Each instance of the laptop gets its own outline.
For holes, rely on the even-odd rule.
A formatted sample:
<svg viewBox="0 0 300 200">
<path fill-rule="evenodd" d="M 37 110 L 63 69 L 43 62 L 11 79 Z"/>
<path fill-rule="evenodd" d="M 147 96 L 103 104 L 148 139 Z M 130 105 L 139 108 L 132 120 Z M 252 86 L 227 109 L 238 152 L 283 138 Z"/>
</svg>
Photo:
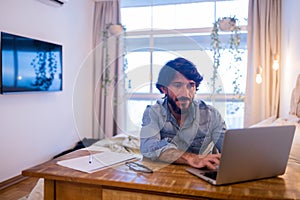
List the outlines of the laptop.
<svg viewBox="0 0 300 200">
<path fill-rule="evenodd" d="M 227 130 L 224 137 L 220 163 L 216 170 L 200 169 L 189 167 L 186 170 L 192 174 L 197 176 L 214 185 L 221 185 L 266 178 L 273 177 L 284 174 L 285 172 L 290 152 L 295 130 L 295 125 L 287 125 L 285 126 L 280 126 L 260 127 L 240 129 Z"/>
</svg>

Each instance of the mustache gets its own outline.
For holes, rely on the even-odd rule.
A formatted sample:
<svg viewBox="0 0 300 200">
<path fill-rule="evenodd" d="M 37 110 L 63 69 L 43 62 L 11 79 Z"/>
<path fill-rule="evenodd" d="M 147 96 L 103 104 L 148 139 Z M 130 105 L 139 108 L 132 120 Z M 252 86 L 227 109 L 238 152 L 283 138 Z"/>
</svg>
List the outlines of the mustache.
<svg viewBox="0 0 300 200">
<path fill-rule="evenodd" d="M 174 100 L 176 101 L 190 101 L 191 99 L 187 97 L 179 97 Z"/>
</svg>

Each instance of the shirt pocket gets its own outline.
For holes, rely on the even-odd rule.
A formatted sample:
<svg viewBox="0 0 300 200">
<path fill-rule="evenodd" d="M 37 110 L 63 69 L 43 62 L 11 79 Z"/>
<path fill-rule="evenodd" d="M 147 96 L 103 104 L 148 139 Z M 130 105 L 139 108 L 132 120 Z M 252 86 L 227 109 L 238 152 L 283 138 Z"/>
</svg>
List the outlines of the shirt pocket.
<svg viewBox="0 0 300 200">
<path fill-rule="evenodd" d="M 188 149 L 188 152 L 198 154 L 200 150 L 202 145 L 205 138 L 205 136 L 196 136 L 193 140 L 191 144 Z"/>
<path fill-rule="evenodd" d="M 162 139 L 164 139 L 168 141 L 169 142 L 171 142 L 177 134 L 178 130 L 176 130 L 176 128 L 172 126 L 170 122 L 167 123 L 166 122 L 163 128 L 162 128 L 160 132 L 161 138 Z"/>
<path fill-rule="evenodd" d="M 165 140 L 169 143 L 171 143 L 176 135 L 174 132 L 170 131 L 163 131 L 162 129 L 161 134 L 161 139 L 164 139 Z"/>
</svg>

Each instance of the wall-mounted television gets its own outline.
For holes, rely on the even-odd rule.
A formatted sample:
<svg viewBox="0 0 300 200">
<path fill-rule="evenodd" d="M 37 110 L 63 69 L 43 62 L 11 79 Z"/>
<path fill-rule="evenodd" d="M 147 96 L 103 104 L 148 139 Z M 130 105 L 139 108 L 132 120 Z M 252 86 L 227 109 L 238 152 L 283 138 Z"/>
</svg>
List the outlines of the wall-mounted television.
<svg viewBox="0 0 300 200">
<path fill-rule="evenodd" d="M 1 32 L 1 52 L 0 59 L 1 68 L 0 85 L 2 94 L 6 93 L 46 91 L 62 91 L 62 45 L 48 42 L 26 37 L 4 32 Z"/>
</svg>

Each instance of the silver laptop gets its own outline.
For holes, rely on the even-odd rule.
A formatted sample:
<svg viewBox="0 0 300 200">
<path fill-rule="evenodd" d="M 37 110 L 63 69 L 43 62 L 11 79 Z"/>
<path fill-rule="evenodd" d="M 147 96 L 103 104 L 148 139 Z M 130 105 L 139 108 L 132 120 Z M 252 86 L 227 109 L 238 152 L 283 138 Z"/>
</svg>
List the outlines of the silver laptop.
<svg viewBox="0 0 300 200">
<path fill-rule="evenodd" d="M 277 176 L 285 173 L 286 168 L 290 152 L 295 130 L 295 125 L 289 125 L 287 126 L 281 126 L 261 127 L 227 130 L 224 137 L 220 163 L 217 170 L 212 170 L 198 169 L 190 167 L 185 170 L 205 180 L 214 185 L 220 185 L 253 180 Z"/>
</svg>

